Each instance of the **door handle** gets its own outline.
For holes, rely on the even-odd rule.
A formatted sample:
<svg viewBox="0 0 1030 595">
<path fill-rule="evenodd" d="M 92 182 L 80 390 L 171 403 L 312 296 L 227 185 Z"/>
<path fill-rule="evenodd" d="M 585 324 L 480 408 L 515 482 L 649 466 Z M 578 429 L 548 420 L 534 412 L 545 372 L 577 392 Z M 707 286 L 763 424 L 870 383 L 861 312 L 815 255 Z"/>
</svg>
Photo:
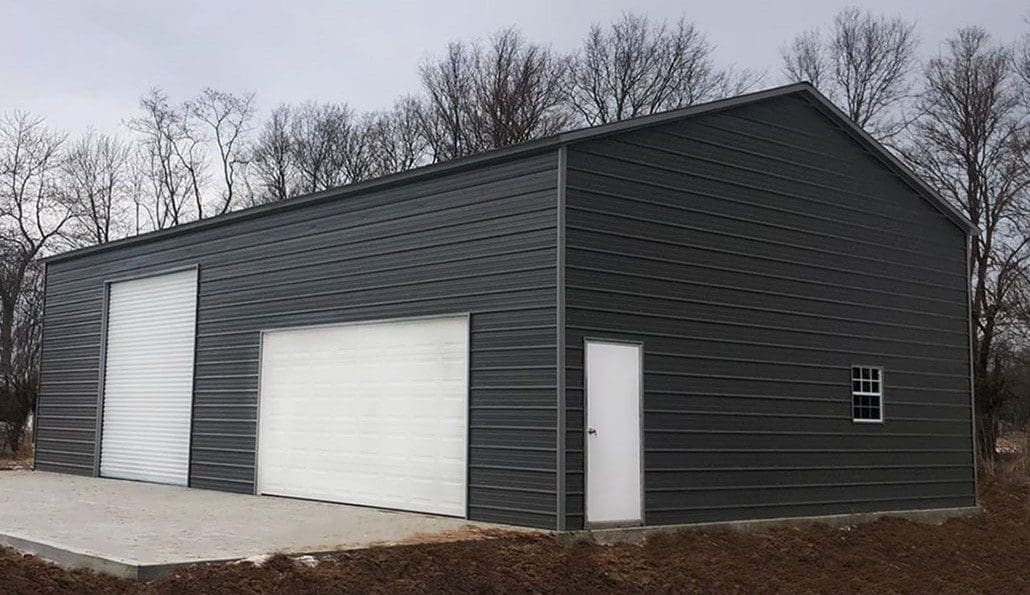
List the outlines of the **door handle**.
<svg viewBox="0 0 1030 595">
<path fill-rule="evenodd" d="M 588 428 L 587 433 L 590 435 L 596 435 L 597 433 L 596 429 L 592 428 Z"/>
</svg>

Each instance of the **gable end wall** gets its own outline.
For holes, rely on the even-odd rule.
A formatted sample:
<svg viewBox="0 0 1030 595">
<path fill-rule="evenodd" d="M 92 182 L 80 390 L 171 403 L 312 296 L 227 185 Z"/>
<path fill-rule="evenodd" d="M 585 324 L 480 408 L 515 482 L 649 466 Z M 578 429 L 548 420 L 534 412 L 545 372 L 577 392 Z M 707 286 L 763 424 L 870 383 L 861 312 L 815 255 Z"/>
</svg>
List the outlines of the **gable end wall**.
<svg viewBox="0 0 1030 595">
<path fill-rule="evenodd" d="M 798 96 L 785 97 L 573 145 L 568 149 L 565 246 L 566 312 L 566 528 L 575 529 L 583 525 L 583 337 L 607 337 L 644 342 L 645 523 L 650 525 L 875 511 L 968 506 L 974 504 L 965 233 L 844 134 L 841 128 Z M 885 424 L 855 424 L 851 418 L 850 367 L 855 363 L 885 367 Z"/>
</svg>

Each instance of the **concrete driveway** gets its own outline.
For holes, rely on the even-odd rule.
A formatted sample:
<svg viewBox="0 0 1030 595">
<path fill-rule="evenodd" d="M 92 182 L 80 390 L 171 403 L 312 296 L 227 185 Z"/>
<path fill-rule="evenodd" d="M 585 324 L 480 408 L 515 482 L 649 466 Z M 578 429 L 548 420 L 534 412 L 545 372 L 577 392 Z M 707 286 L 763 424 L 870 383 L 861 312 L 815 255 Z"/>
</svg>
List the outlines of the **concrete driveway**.
<svg viewBox="0 0 1030 595">
<path fill-rule="evenodd" d="M 481 538 L 485 529 L 524 530 L 515 528 L 443 517 L 275 497 L 242 495 L 110 479 L 89 478 L 33 471 L 0 471 L 0 543 L 53 561 L 65 567 L 86 567 L 125 577 L 148 580 L 165 575 L 177 566 L 198 562 L 235 560 L 269 553 L 315 553 L 364 548 L 377 545 Z"/>
</svg>

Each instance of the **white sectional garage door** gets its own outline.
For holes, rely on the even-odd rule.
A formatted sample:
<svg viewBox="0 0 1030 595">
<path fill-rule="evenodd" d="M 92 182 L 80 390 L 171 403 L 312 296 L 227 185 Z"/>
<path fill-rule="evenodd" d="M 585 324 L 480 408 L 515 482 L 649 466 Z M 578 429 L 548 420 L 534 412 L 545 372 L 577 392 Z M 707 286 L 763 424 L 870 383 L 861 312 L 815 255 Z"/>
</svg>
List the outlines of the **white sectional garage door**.
<svg viewBox="0 0 1030 595">
<path fill-rule="evenodd" d="M 197 270 L 192 270 L 112 283 L 109 288 L 103 404 L 100 472 L 101 476 L 182 485 L 187 485 L 188 475 L 197 289 Z"/>
<path fill-rule="evenodd" d="M 466 446 L 468 399 L 468 317 L 462 316 L 269 331 L 263 335 L 261 360 L 257 484 L 259 493 L 298 497 L 458 516 L 466 515 Z"/>
</svg>

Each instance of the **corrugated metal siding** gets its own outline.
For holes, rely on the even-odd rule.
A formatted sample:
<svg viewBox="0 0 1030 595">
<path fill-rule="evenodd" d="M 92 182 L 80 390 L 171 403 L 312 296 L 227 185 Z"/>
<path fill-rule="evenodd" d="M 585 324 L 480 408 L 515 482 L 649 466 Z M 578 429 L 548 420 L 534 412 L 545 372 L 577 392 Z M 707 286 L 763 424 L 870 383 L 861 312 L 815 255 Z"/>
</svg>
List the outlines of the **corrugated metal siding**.
<svg viewBox="0 0 1030 595">
<path fill-rule="evenodd" d="M 259 330 L 270 328 L 463 312 L 471 312 L 469 516 L 474 519 L 554 528 L 556 520 L 556 357 L 556 153 L 545 154 L 415 181 L 148 242 L 49 264 L 41 391 L 38 414 L 37 463 L 38 469 L 93 474 L 103 280 L 193 264 L 200 265 L 200 281 L 190 486 L 242 492 L 253 491 Z"/>
<path fill-rule="evenodd" d="M 645 347 L 645 522 L 658 524 L 972 505 L 974 500 L 964 233 L 871 157 L 801 97 L 789 96 L 568 147 L 566 238 L 567 528 L 580 528 L 583 521 L 583 336 L 641 340 Z M 881 365 L 886 369 L 885 424 L 854 424 L 851 420 L 850 365 Z"/>
</svg>

